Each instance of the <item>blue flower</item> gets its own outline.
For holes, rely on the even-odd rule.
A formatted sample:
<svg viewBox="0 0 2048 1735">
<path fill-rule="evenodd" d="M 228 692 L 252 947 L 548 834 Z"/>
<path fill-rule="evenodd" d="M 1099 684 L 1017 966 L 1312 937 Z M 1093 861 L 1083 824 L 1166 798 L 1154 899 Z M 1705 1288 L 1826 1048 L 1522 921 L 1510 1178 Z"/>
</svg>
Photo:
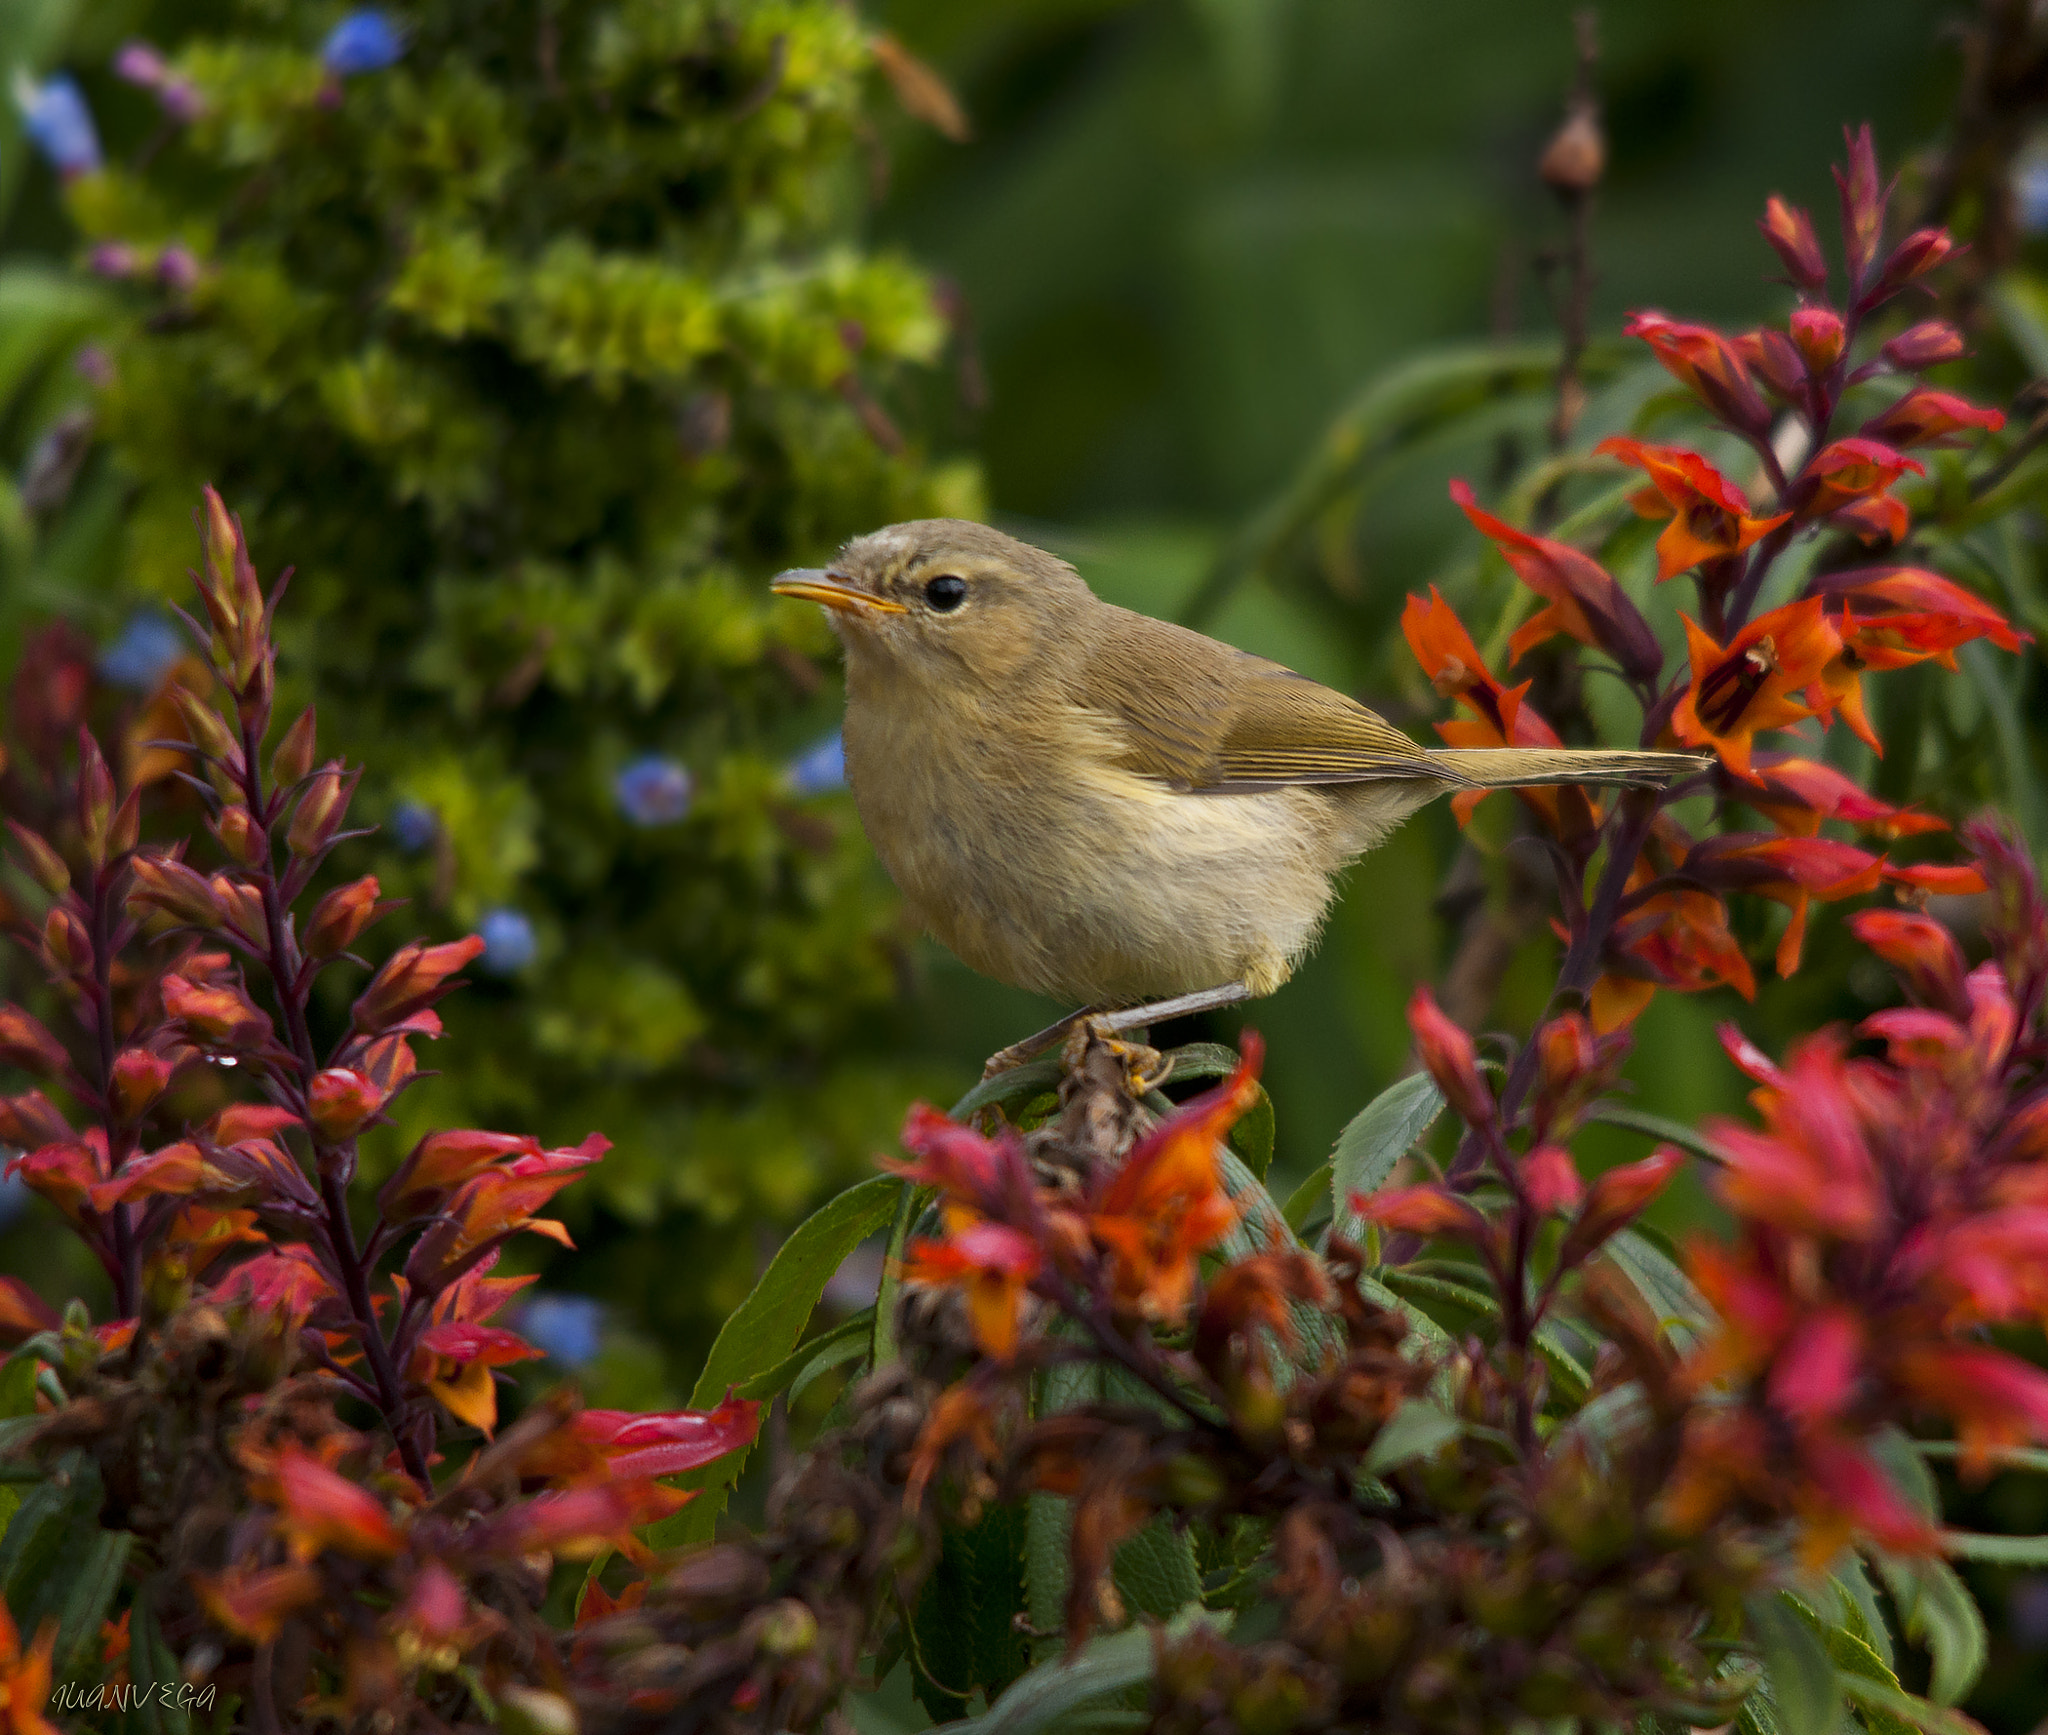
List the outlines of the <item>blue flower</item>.
<svg viewBox="0 0 2048 1735">
<path fill-rule="evenodd" d="M 432 847 L 441 832 L 440 820 L 434 809 L 421 802 L 407 800 L 399 803 L 389 816 L 388 829 L 392 840 L 401 851 L 408 854 L 418 854 Z"/>
<path fill-rule="evenodd" d="M 793 791 L 803 797 L 820 795 L 844 789 L 846 782 L 843 736 L 836 731 L 795 756 L 786 768 L 786 775 Z"/>
<path fill-rule="evenodd" d="M 384 70 L 396 63 L 405 54 L 404 36 L 388 15 L 381 10 L 366 8 L 348 14 L 331 30 L 321 49 L 321 61 L 331 75 L 341 78 Z"/>
<path fill-rule="evenodd" d="M 92 115 L 75 80 L 60 72 L 38 85 L 25 71 L 16 70 L 13 92 L 28 140 L 66 178 L 98 169 L 104 160 Z"/>
<path fill-rule="evenodd" d="M 519 910 L 502 907 L 485 912 L 476 930 L 486 943 L 478 964 L 486 973 L 499 976 L 513 975 L 531 965 L 537 956 L 538 942 L 531 920 Z"/>
<path fill-rule="evenodd" d="M 2020 226 L 2025 233 L 2037 235 L 2048 231 L 2048 157 L 2038 157 L 2020 168 L 2015 180 L 2015 190 Z"/>
<path fill-rule="evenodd" d="M 113 642 L 102 650 L 97 665 L 102 677 L 116 686 L 142 693 L 152 693 L 186 650 L 185 638 L 172 620 L 151 610 L 134 614 Z"/>
<path fill-rule="evenodd" d="M 612 786 L 619 809 L 630 823 L 644 828 L 679 822 L 689 812 L 694 786 L 690 773 L 680 763 L 657 754 L 647 754 L 631 762 L 618 773 Z"/>
<path fill-rule="evenodd" d="M 0 1228 L 8 1225 L 26 1209 L 32 1194 L 25 1180 L 18 1174 L 11 1176 L 0 1175 Z"/>
<path fill-rule="evenodd" d="M 606 1309 L 598 1300 L 583 1295 L 542 1293 L 531 1296 L 517 1315 L 517 1328 L 537 1349 L 573 1370 L 593 1362 L 599 1353 Z"/>
</svg>

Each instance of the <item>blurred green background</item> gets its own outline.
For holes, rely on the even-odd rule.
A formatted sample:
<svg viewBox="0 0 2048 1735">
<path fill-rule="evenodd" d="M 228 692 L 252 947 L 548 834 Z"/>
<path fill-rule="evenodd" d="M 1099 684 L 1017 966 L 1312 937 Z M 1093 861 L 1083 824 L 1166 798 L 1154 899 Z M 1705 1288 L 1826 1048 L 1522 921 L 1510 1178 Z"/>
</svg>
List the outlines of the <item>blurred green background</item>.
<svg viewBox="0 0 2048 1735">
<path fill-rule="evenodd" d="M 911 499 L 973 501 L 972 458 L 992 521 L 1070 557 L 1104 596 L 1162 615 L 1183 612 L 1225 561 L 1234 578 L 1207 629 L 1353 692 L 1420 734 L 1442 711 L 1399 640 L 1403 597 L 1438 581 L 1483 637 L 1507 585 L 1444 495 L 1454 473 L 1492 494 L 1542 453 L 1559 209 L 1534 172 L 1574 78 L 1573 6 L 1529 0 L 868 0 L 862 15 L 939 71 L 973 124 L 963 143 L 908 115 L 870 68 L 858 119 L 807 146 L 829 210 L 803 232 L 929 271 L 950 337 L 887 383 L 886 409 L 911 440 L 901 471 L 864 494 L 840 479 L 800 530 L 750 529 L 716 547 L 718 569 L 748 587 Z M 621 1137 L 619 1193 L 565 1203 L 582 1247 L 547 1268 L 547 1289 L 603 1304 L 576 1316 L 599 1399 L 648 1403 L 687 1390 L 711 1322 L 799 1213 L 888 1144 L 906 1092 L 959 1095 L 988 1053 L 1067 1010 L 981 982 L 926 942 L 899 945 L 884 880 L 861 851 L 846 796 L 824 793 L 803 811 L 836 831 L 834 945 L 866 947 L 859 1028 L 763 1012 L 763 1062 L 608 1121 L 601 1078 L 569 1104 L 503 1089 L 494 1107 L 551 1137 L 578 1138 L 592 1117 Z M 1829 234 L 1842 125 L 1869 120 L 1909 202 L 1951 122 L 1967 7 L 1919 0 L 1613 0 L 1598 9 L 1598 86 L 1610 152 L 1595 211 L 1592 388 L 1580 442 L 1662 415 L 1666 376 L 1615 338 L 1623 311 L 1645 305 L 1738 328 L 1788 306 L 1753 222 L 1770 191 L 1811 206 Z M 1264 1031 L 1278 1120 L 1277 1186 L 1320 1162 L 1346 1117 L 1407 1064 L 1403 1005 L 1416 982 L 1441 978 L 1471 909 L 1497 899 L 1514 815 L 1500 798 L 1463 840 L 1446 809 L 1430 810 L 1355 870 L 1320 951 L 1272 1001 L 1171 1037 Z M 112 286 L 82 271 L 83 242 L 52 174 L 0 124 L 0 457 L 22 485 L 64 416 L 91 397 L 72 360 L 80 343 L 117 319 Z M 1895 748 L 1876 768 L 1835 731 L 1828 749 L 1891 796 L 1955 816 L 1993 800 L 2045 841 L 2038 661 L 1987 655 L 1890 679 L 1880 720 Z M 1711 1029 L 1733 1015 L 1768 1047 L 1883 992 L 1822 912 L 1796 981 L 1762 980 L 1758 1001 L 1662 994 L 1642 1022 L 1631 1075 L 1643 1107 L 1687 1119 L 1742 1103 Z M 135 550 L 120 524 L 139 496 L 87 462 L 78 489 L 52 506 L 0 496 L 0 628 L 11 640 L 56 613 L 110 643 L 136 601 Z M 152 121 L 106 66 L 129 31 L 322 30 L 346 8 L 294 0 L 96 4 L 18 11 L 7 52 L 32 74 L 69 66 L 122 154 L 152 152 Z M 2003 404 L 2048 366 L 2039 238 L 1972 329 L 1979 356 L 1948 385 Z M 455 1076 L 487 1070 L 494 1033 L 565 991 L 568 950 L 456 1003 L 434 1062 Z M 837 699 L 826 689 L 677 741 L 770 764 L 830 727 Z M 2037 634 L 2045 630 L 2038 502 L 1964 560 Z M 1496 1021 L 1525 1027 L 1548 982 L 1555 944 L 1537 923 L 1502 979 Z M 631 858 L 630 873 L 684 887 L 726 871 L 716 843 L 689 832 Z M 599 11 L 746 34 L 775 7 L 642 2 Z M 776 1041 L 888 1058 L 874 1089 L 824 1088 L 822 1052 L 778 1066 Z M 1521 367 L 1433 392 L 1428 369 L 1486 342 L 1526 346 Z M 588 813 L 539 811 L 530 897 L 544 902 L 557 830 L 597 825 Z M 29 1215 L 0 1238 L 0 1263 L 55 1275 Z M 750 629 L 825 659 L 817 631 L 762 603 Z M 350 864 L 430 894 L 385 837 Z M 373 763 L 365 799 L 388 819 L 407 772 Z M 653 966 L 688 971 L 658 925 L 631 938 Z M 263 566 L 313 557 L 282 532 L 257 544 Z M 1338 477 L 1301 512 L 1282 511 L 1317 465 Z M 1708 1210 L 1697 1188 L 1663 1207 L 1674 1230 Z M 757 1140 L 776 1149 L 775 1185 L 746 1181 Z M 146 560 L 170 572 L 190 557 L 163 529 Z M 1625 531 L 1613 554 L 1641 582 L 1647 546 Z M 398 736 L 332 742 L 333 751 L 403 753 Z M 459 891 L 427 909 L 444 927 L 475 912 Z M 1617 1133 L 1594 1161 L 1638 1149 Z"/>
</svg>

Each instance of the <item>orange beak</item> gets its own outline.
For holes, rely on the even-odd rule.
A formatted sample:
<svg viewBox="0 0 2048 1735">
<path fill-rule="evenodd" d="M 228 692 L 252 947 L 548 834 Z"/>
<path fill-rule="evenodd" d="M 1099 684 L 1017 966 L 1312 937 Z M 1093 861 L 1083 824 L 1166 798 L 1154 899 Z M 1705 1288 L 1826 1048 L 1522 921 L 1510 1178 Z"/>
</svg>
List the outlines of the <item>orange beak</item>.
<svg viewBox="0 0 2048 1735">
<path fill-rule="evenodd" d="M 899 614 L 909 612 L 903 604 L 867 592 L 850 585 L 821 569 L 793 569 L 778 576 L 769 586 L 774 593 L 814 602 L 841 612 Z"/>
</svg>

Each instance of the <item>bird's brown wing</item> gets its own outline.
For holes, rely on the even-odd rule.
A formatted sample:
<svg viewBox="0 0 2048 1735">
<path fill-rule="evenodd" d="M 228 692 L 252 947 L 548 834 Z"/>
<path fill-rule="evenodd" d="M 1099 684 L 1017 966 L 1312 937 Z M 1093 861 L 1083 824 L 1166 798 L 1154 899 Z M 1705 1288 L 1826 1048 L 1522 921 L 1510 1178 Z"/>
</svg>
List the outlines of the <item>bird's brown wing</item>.
<svg viewBox="0 0 2048 1735">
<path fill-rule="evenodd" d="M 1171 624 L 1117 609 L 1115 630 L 1099 633 L 1080 664 L 1077 699 L 1122 721 L 1126 748 L 1119 761 L 1127 768 L 1189 790 L 1246 792 L 1303 783 L 1344 783 L 1379 777 L 1438 776 L 1442 771 L 1414 741 L 1356 701 L 1291 670 Z"/>
</svg>

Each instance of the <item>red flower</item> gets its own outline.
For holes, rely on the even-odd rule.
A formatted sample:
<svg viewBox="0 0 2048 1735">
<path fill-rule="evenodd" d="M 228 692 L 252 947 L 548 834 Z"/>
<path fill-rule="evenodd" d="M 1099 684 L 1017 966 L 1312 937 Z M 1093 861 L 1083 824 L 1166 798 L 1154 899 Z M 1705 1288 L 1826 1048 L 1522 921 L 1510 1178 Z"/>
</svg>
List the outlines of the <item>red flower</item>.
<svg viewBox="0 0 2048 1735">
<path fill-rule="evenodd" d="M 1852 286 L 1859 294 L 1864 288 L 1881 241 L 1888 191 L 1880 186 L 1872 130 L 1867 123 L 1853 133 L 1844 130 L 1848 148 L 1848 167 L 1833 169 L 1840 197 L 1843 237 Z"/>
<path fill-rule="evenodd" d="M 1780 976 L 1790 976 L 1798 969 L 1810 900 L 1834 901 L 1875 891 L 1880 882 L 1883 860 L 1850 845 L 1816 837 L 1774 837 L 1753 833 L 1726 833 L 1703 840 L 1689 852 L 1680 872 L 1715 889 L 1744 889 L 1784 904 L 1793 914 L 1777 950 L 1776 965 Z"/>
<path fill-rule="evenodd" d="M 361 1559 L 385 1559 L 397 1554 L 404 1544 L 385 1504 L 367 1489 L 325 1465 L 297 1445 L 287 1445 L 256 1484 L 260 1492 L 279 1507 L 277 1526 L 295 1560 L 307 1561 L 326 1549 Z"/>
<path fill-rule="evenodd" d="M 1631 908 L 1614 930 L 1607 969 L 1593 989 L 1588 1010 L 1595 1030 L 1603 1035 L 1622 1029 L 1643 1011 L 1660 985 L 1682 992 L 1695 992 L 1722 985 L 1734 987 L 1746 1000 L 1755 998 L 1754 972 L 1730 928 L 1725 902 L 1706 891 L 1679 889 L 1655 893 Z M 1646 881 L 1648 868 L 1638 867 Z"/>
<path fill-rule="evenodd" d="M 1926 321 L 1913 326 L 1884 344 L 1882 354 L 1894 367 L 1907 371 L 1916 371 L 1960 358 L 1966 353 L 1962 336 L 1953 326 L 1941 321 Z"/>
<path fill-rule="evenodd" d="M 1494 542 L 1517 576 L 1550 604 L 1518 629 L 1510 640 L 1511 657 L 1517 660 L 1535 645 L 1560 632 L 1611 655 L 1629 677 L 1641 679 L 1653 676 L 1662 665 L 1662 652 L 1646 621 L 1617 583 L 1595 560 L 1568 545 L 1520 531 L 1478 507 L 1469 484 L 1453 479 L 1449 493 L 1475 527 Z"/>
<path fill-rule="evenodd" d="M 1838 820 L 1892 838 L 1948 829 L 1946 820 L 1900 808 L 1871 796 L 1845 774 L 1823 763 L 1792 756 L 1774 756 L 1757 761 L 1753 768 L 1761 781 L 1761 791 L 1747 798 L 1781 830 L 1793 836 L 1813 837 L 1825 820 Z"/>
<path fill-rule="evenodd" d="M 1560 1266 L 1575 1266 L 1642 1213 L 1684 1164 L 1684 1153 L 1665 1145 L 1647 1158 L 1607 1170 L 1593 1183 L 1557 1251 Z"/>
<path fill-rule="evenodd" d="M 497 1419 L 496 1387 L 490 1369 L 540 1357 L 543 1353 L 509 1330 L 461 1320 L 450 1320 L 427 1327 L 420 1335 L 408 1375 L 432 1394 L 453 1416 L 490 1436 Z"/>
<path fill-rule="evenodd" d="M 667 1476 L 698 1468 L 750 1443 L 758 1433 L 760 1402 L 729 1397 L 710 1411 L 638 1412 L 583 1410 L 571 1424 L 577 1437 L 595 1445 L 605 1458 L 613 1475 L 628 1478 Z"/>
<path fill-rule="evenodd" d="M 1469 1202 L 1442 1185 L 1427 1183 L 1402 1187 L 1386 1188 L 1371 1194 L 1353 1193 L 1348 1200 L 1353 1211 L 1365 1220 L 1398 1232 L 1427 1236 L 1449 1234 L 1478 1243 L 1488 1234 L 1487 1218 Z"/>
<path fill-rule="evenodd" d="M 1761 1131 L 1726 1122 L 1709 1123 L 1709 1137 L 1724 1161 L 1717 1188 L 1732 1210 L 1784 1230 L 1850 1241 L 1865 1241 L 1875 1234 L 1886 1210 L 1880 1176 L 1856 1111 L 1847 1063 L 1838 1036 L 1809 1037 L 1788 1056 L 1781 1086 L 1765 1086 L 1753 1096 L 1766 1125 Z"/>
<path fill-rule="evenodd" d="M 1818 243 L 1810 216 L 1804 209 L 1788 206 L 1780 196 L 1774 194 L 1768 199 L 1764 217 L 1757 222 L 1759 229 L 1784 263 L 1794 285 L 1809 292 L 1821 290 L 1827 282 L 1827 265 Z"/>
<path fill-rule="evenodd" d="M 1459 698 L 1475 715 L 1469 719 L 1455 719 L 1435 725 L 1441 738 L 1453 746 L 1559 746 L 1563 743 L 1546 721 L 1524 701 L 1530 682 L 1507 688 L 1492 676 L 1456 613 L 1433 586 L 1427 603 L 1411 594 L 1403 611 L 1402 630 L 1417 661 L 1440 696 Z M 1593 829 L 1595 811 L 1583 790 L 1565 787 L 1542 787 L 1514 792 L 1560 836 L 1581 836 Z M 1463 826 L 1486 791 L 1463 791 L 1452 798 L 1452 809 Z"/>
<path fill-rule="evenodd" d="M 1852 934 L 1893 968 L 1915 1001 L 1958 1017 L 1966 1014 L 1967 1004 L 1964 983 L 1966 968 L 1962 953 L 1949 929 L 1925 916 L 1904 911 L 1875 909 L 1857 912 L 1847 919 Z"/>
<path fill-rule="evenodd" d="M 1442 1012 L 1428 986 L 1417 987 L 1406 1012 L 1419 1056 L 1453 1110 L 1469 1123 L 1483 1126 L 1495 1117 L 1495 1099 L 1479 1069 L 1472 1037 Z"/>
<path fill-rule="evenodd" d="M 1264 1047 L 1254 1032 L 1243 1035 L 1239 1066 L 1224 1084 L 1191 1100 L 1138 1142 L 1089 1203 L 1088 1227 L 1096 1242 L 1110 1255 L 1114 1292 L 1120 1305 L 1148 1318 L 1173 1319 L 1184 1313 L 1195 1283 L 1197 1258 L 1236 1222 L 1239 1209 L 1223 1187 L 1216 1160 L 1216 1145 L 1257 1098 L 1256 1078 Z"/>
<path fill-rule="evenodd" d="M 1841 357 L 1845 342 L 1845 330 L 1841 317 L 1831 309 L 1819 307 L 1805 307 L 1794 312 L 1790 321 L 1790 334 L 1805 363 L 1810 375 L 1817 378 L 1826 374 Z"/>
<path fill-rule="evenodd" d="M 969 1321 L 978 1348 L 994 1360 L 1007 1361 L 1014 1355 L 1024 1292 L 1045 1265 L 1041 1252 L 1027 1236 L 1004 1225 L 977 1219 L 960 1223 L 942 1240 L 919 1239 L 909 1244 L 902 1274 L 907 1282 L 944 1287 L 959 1287 L 965 1290 Z"/>
<path fill-rule="evenodd" d="M 260 1645 L 275 1640 L 289 1617 L 321 1600 L 324 1588 L 319 1575 L 308 1565 L 296 1564 L 259 1569 L 232 1566 L 215 1576 L 196 1576 L 192 1582 L 206 1611 L 221 1626 Z"/>
<path fill-rule="evenodd" d="M 369 1034 L 384 1031 L 429 1006 L 456 985 L 455 974 L 484 950 L 484 940 L 473 934 L 458 941 L 433 946 L 417 940 L 400 949 L 384 965 L 356 1001 L 352 1011 L 355 1028 Z"/>
<path fill-rule="evenodd" d="M 11 1347 L 40 1332 L 59 1329 L 62 1323 L 60 1315 L 20 1278 L 0 1274 L 0 1343 Z"/>
<path fill-rule="evenodd" d="M 1794 490 L 1801 519 L 1819 518 L 1842 508 L 1881 497 L 1904 473 L 1925 474 L 1923 465 L 1878 441 L 1858 436 L 1835 441 L 1810 460 Z"/>
<path fill-rule="evenodd" d="M 1657 543 L 1660 582 L 1700 563 L 1739 554 L 1790 517 L 1788 513 L 1765 518 L 1750 516 L 1748 498 L 1698 454 L 1680 448 L 1656 446 L 1620 436 L 1602 441 L 1596 450 L 1646 471 L 1654 485 L 1630 498 L 1637 512 L 1644 517 L 1670 517 Z"/>
<path fill-rule="evenodd" d="M 1626 333 L 1647 342 L 1665 368 L 1690 389 L 1715 416 L 1740 432 L 1759 438 L 1768 432 L 1770 415 L 1735 348 L 1721 334 L 1705 326 L 1675 321 L 1658 312 L 1646 310 L 1630 314 L 1624 326 Z"/>
<path fill-rule="evenodd" d="M 1869 439 L 1896 447 L 1958 442 L 1953 437 L 1965 430 L 1996 431 L 2004 425 L 2004 416 L 1999 410 L 1975 406 L 1956 396 L 1924 387 L 1917 387 L 1864 425 L 1861 433 Z"/>
<path fill-rule="evenodd" d="M 1759 781 L 1750 765 L 1755 734 L 1762 730 L 1781 728 L 1817 714 L 1790 695 L 1817 684 L 1840 644 L 1818 598 L 1810 598 L 1773 610 L 1747 624 L 1724 648 L 1691 618 L 1682 616 L 1691 660 L 1691 685 L 1674 710 L 1673 727 L 1681 740 L 1691 746 L 1712 746 L 1727 769 L 1752 782 Z"/>
</svg>

